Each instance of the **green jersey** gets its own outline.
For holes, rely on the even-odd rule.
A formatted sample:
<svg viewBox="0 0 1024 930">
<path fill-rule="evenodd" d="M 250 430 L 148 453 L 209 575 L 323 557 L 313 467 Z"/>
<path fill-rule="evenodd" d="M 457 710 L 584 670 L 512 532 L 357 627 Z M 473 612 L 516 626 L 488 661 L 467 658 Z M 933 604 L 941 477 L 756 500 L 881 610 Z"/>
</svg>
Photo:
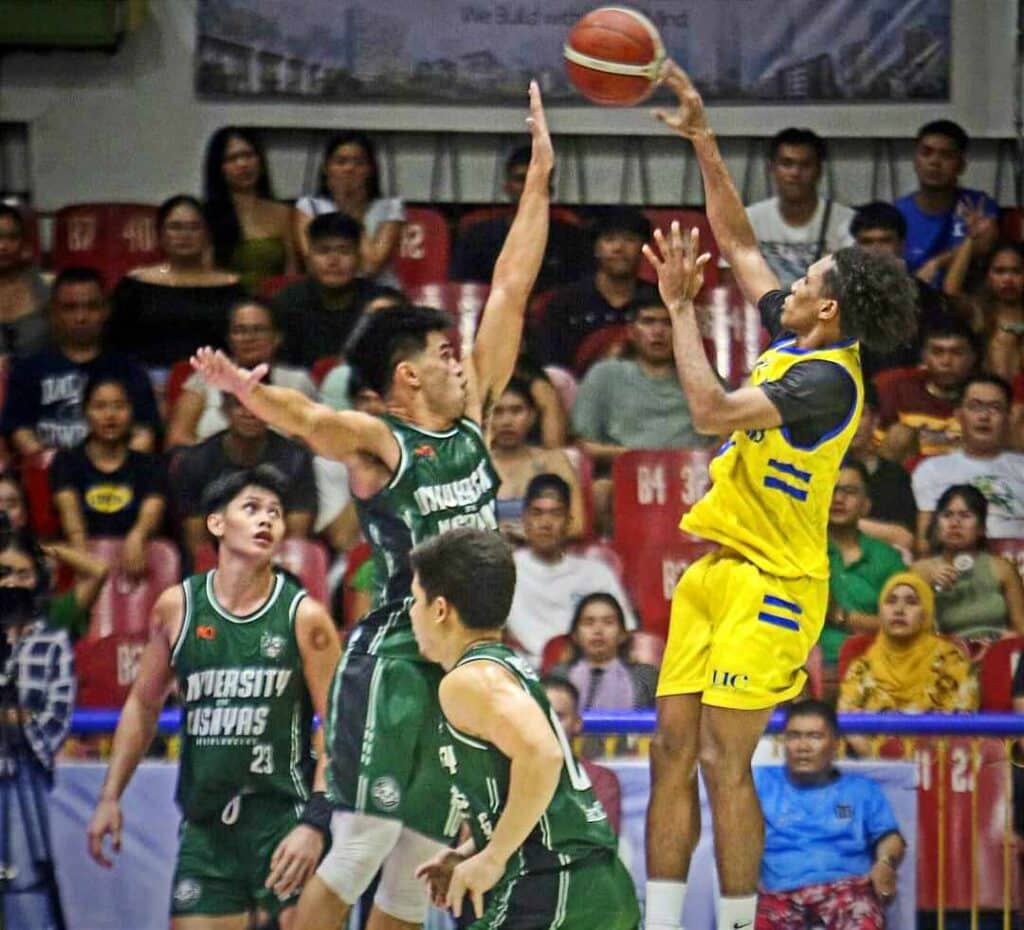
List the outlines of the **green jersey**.
<svg viewBox="0 0 1024 930">
<path fill-rule="evenodd" d="M 428 431 L 392 416 L 383 416 L 400 448 L 400 462 L 389 484 L 370 498 L 355 501 L 362 529 L 373 550 L 377 578 L 381 580 L 374 594 L 374 609 L 362 619 L 349 641 L 348 648 L 357 651 L 403 658 L 420 659 L 408 615 L 412 576 L 408 557 L 413 547 L 450 529 L 465 526 L 497 530 L 496 499 L 500 479 L 494 469 L 479 425 L 464 417 L 443 433 Z"/>
<path fill-rule="evenodd" d="M 312 709 L 294 629 L 295 614 L 306 592 L 289 574 L 275 571 L 273 589 L 262 607 L 242 618 L 224 609 L 217 601 L 213 588 L 214 571 L 184 580 L 185 616 L 171 655 L 184 711 L 177 800 L 187 820 L 200 820 L 221 813 L 230 800 L 239 794 L 271 794 L 293 798 L 298 806 L 308 798 L 312 777 L 311 733 Z"/>
<path fill-rule="evenodd" d="M 456 667 L 479 661 L 496 662 L 512 674 L 542 709 L 561 745 L 565 760 L 556 792 L 547 809 L 517 855 L 510 859 L 503 882 L 512 877 L 556 870 L 605 853 L 615 853 L 617 842 L 603 808 L 592 792 L 589 778 L 573 757 L 568 740 L 532 667 L 504 644 L 488 642 L 471 647 L 457 663 Z M 509 798 L 510 760 L 493 745 L 461 732 L 445 719 L 441 724 L 440 763 L 451 779 L 449 820 L 453 823 L 464 818 L 469 823 L 478 849 L 486 845 Z"/>
</svg>

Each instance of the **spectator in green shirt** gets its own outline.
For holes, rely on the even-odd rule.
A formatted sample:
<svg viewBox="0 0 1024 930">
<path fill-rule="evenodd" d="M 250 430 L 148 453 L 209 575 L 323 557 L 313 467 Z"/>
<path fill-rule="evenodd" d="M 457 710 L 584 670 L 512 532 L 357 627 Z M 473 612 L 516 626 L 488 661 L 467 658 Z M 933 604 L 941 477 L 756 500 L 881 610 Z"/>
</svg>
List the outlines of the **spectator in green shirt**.
<svg viewBox="0 0 1024 930">
<path fill-rule="evenodd" d="M 890 576 L 904 570 L 904 563 L 899 551 L 889 544 L 868 536 L 858 528 L 859 521 L 868 515 L 871 505 L 868 488 L 869 477 L 865 465 L 857 460 L 847 459 L 841 468 L 830 507 L 828 553 L 830 565 L 830 592 L 832 604 L 819 641 L 826 666 L 836 667 L 842 642 L 853 632 L 872 632 L 878 629 L 878 600 L 881 589 Z"/>
</svg>

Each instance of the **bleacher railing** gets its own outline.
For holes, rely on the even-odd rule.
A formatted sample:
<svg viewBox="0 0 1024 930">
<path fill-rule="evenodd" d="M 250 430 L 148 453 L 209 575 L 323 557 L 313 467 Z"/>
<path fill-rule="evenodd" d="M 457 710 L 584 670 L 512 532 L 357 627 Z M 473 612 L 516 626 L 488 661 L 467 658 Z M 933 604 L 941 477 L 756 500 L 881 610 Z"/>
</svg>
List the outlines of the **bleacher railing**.
<svg viewBox="0 0 1024 930">
<path fill-rule="evenodd" d="M 840 727 L 844 734 L 871 737 L 875 756 L 915 763 L 917 776 L 918 818 L 917 908 L 935 913 L 935 926 L 945 930 L 949 911 L 968 913 L 971 930 L 979 930 L 982 914 L 1001 914 L 1003 930 L 1011 930 L 1013 915 L 1024 907 L 1021 861 L 1024 839 L 1015 834 L 1013 811 L 1013 774 L 1018 740 L 1024 736 L 1024 714 L 982 712 L 973 714 L 840 713 Z M 646 756 L 657 718 L 654 711 L 638 712 L 592 712 L 584 715 L 584 738 L 604 738 L 609 751 L 627 735 L 637 755 Z M 119 710 L 77 710 L 71 730 L 76 735 L 108 733 L 116 726 Z M 164 735 L 180 728 L 181 711 L 169 709 L 160 715 L 159 728 Z M 769 735 L 782 732 L 784 717 L 775 712 L 767 726 Z"/>
</svg>

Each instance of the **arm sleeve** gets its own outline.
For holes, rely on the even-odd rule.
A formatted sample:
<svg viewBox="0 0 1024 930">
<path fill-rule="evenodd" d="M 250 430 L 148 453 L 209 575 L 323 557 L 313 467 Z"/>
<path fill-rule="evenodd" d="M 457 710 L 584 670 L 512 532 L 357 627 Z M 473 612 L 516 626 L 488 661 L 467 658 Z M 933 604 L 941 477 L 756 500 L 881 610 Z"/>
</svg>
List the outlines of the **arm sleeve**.
<svg viewBox="0 0 1024 930">
<path fill-rule="evenodd" d="M 760 387 L 779 411 L 785 427 L 800 427 L 800 445 L 813 444 L 823 436 L 839 428 L 851 413 L 856 401 L 856 386 L 850 374 L 837 363 L 816 359 L 792 365 L 779 380 L 761 383 Z"/>
<path fill-rule="evenodd" d="M 880 787 L 875 782 L 868 782 L 864 808 L 865 812 L 865 833 L 873 848 L 886 835 L 899 832 L 899 825 L 888 801 Z"/>
<path fill-rule="evenodd" d="M 942 492 L 950 482 L 944 479 L 935 480 L 936 473 L 942 469 L 934 467 L 935 460 L 923 462 L 913 473 L 911 480 L 914 501 L 918 511 L 933 512 L 936 508 L 937 502 Z"/>
<path fill-rule="evenodd" d="M 73 665 L 73 654 L 67 634 L 61 631 L 51 642 L 48 667 L 45 705 L 37 712 L 31 714 L 24 726 L 30 742 L 44 744 L 52 757 L 58 752 L 69 732 L 76 691 L 76 683 Z"/>
<path fill-rule="evenodd" d="M 758 302 L 758 308 L 762 326 L 769 334 L 772 341 L 778 339 L 784 332 L 781 323 L 782 307 L 788 292 L 783 290 L 773 290 L 763 295 Z"/>
</svg>

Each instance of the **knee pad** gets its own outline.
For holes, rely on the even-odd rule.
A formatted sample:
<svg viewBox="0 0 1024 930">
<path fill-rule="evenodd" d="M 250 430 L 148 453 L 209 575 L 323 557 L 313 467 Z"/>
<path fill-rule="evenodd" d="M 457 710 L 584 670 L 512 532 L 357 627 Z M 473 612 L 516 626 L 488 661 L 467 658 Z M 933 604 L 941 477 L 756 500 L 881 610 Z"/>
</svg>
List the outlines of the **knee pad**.
<svg viewBox="0 0 1024 930">
<path fill-rule="evenodd" d="M 331 820 L 331 833 L 332 841 L 330 851 L 318 867 L 316 874 L 342 901 L 351 906 L 359 899 L 398 842 L 403 830 L 400 821 L 344 810 L 335 810 Z"/>
<path fill-rule="evenodd" d="M 420 864 L 434 856 L 445 845 L 403 826 L 401 835 L 384 864 L 382 875 L 374 900 L 377 907 L 386 914 L 408 923 L 423 923 L 428 909 L 428 898 L 426 884 L 414 877 L 414 872 Z"/>
</svg>

